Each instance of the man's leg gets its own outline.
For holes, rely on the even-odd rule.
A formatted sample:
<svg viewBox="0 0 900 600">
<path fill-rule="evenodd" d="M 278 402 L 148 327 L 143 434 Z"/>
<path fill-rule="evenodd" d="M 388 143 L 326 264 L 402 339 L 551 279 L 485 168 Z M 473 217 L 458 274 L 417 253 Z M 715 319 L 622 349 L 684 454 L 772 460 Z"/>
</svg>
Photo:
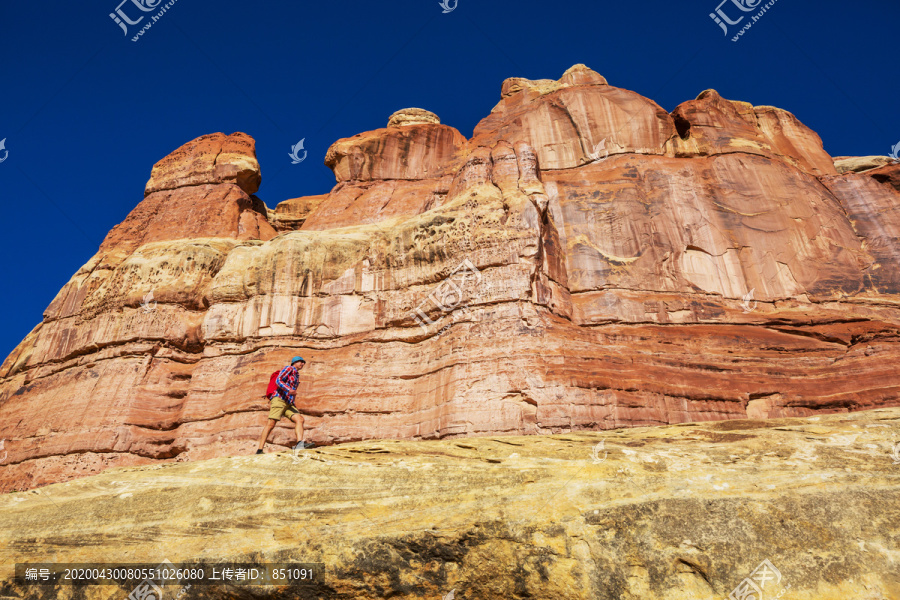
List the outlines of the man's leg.
<svg viewBox="0 0 900 600">
<path fill-rule="evenodd" d="M 260 438 L 258 447 L 259 451 L 263 449 L 267 441 L 268 437 L 275 426 L 277 421 L 270 418 L 265 426 Z"/>
<path fill-rule="evenodd" d="M 303 416 L 298 413 L 296 413 L 289 418 L 293 421 L 295 425 L 295 429 L 297 437 L 297 441 L 299 442 L 303 441 L 304 430 L 303 426 L 304 422 Z"/>
</svg>

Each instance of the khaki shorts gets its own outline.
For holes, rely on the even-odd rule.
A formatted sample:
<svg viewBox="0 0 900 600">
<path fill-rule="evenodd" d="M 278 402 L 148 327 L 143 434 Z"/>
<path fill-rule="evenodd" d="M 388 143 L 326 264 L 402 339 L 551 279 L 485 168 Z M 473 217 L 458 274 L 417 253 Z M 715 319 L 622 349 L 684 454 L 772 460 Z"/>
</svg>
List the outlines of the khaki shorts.
<svg viewBox="0 0 900 600">
<path fill-rule="evenodd" d="M 276 395 L 270 399 L 270 410 L 268 418 L 276 421 L 280 420 L 285 415 L 289 420 L 296 414 L 300 413 L 294 406 L 288 405 L 280 396 Z"/>
</svg>

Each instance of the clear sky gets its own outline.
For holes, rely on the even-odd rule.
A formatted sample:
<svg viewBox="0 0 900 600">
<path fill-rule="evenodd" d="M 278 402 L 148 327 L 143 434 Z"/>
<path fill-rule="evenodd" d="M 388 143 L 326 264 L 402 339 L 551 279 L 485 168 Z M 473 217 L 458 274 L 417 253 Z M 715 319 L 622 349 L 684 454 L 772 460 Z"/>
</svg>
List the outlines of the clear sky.
<svg viewBox="0 0 900 600">
<path fill-rule="evenodd" d="M 134 43 L 131 38 L 150 18 L 128 28 L 128 36 L 110 17 L 122 0 L 90 0 L 86 2 L 3 2 L 0 6 L 0 140 L 6 139 L 0 165 L 0 200 L 3 212 L 0 311 L 0 360 L 41 320 L 42 312 L 75 271 L 95 253 L 105 234 L 141 201 L 152 164 L 182 144 L 205 133 L 243 131 L 255 137 L 264 180 L 258 195 L 271 207 L 290 197 L 328 192 L 335 180 L 323 163 L 325 151 L 338 138 L 385 126 L 392 111 L 411 106 L 429 109 L 467 136 L 499 99 L 501 82 L 507 77 L 558 78 L 571 65 L 584 62 L 617 86 L 637 91 L 670 111 L 706 88 L 716 88 L 724 97 L 786 108 L 819 133 L 831 155 L 886 154 L 900 139 L 900 80 L 897 69 L 899 5 L 895 0 L 857 2 L 778 0 L 735 44 L 710 17 L 720 0 L 617 2 L 459 1 L 454 11 L 444 14 L 438 0 L 242 2 L 231 0 L 178 0 Z M 127 0 L 120 9 L 130 19 L 156 14 L 168 0 Z M 763 6 L 761 0 L 727 0 L 721 10 L 732 21 L 745 14 L 733 2 Z M 308 159 L 292 166 L 288 153 L 304 137 Z M 144 14 L 134 2 L 158 8 Z"/>
</svg>

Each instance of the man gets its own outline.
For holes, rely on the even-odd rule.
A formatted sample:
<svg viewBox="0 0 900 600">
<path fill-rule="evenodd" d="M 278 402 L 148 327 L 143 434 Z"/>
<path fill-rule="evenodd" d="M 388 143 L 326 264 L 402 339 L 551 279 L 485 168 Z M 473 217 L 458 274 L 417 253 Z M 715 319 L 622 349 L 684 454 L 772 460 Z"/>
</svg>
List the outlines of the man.
<svg viewBox="0 0 900 600">
<path fill-rule="evenodd" d="M 276 379 L 276 391 L 270 396 L 270 409 L 268 421 L 260 438 L 256 454 L 264 454 L 263 449 L 271 432 L 279 420 L 284 416 L 294 422 L 298 443 L 294 446 L 295 450 L 314 447 L 313 443 L 303 441 L 303 429 L 304 419 L 295 406 L 295 396 L 299 381 L 299 371 L 303 369 L 306 363 L 302 357 L 296 355 L 292 360 L 290 365 L 283 368 Z"/>
</svg>

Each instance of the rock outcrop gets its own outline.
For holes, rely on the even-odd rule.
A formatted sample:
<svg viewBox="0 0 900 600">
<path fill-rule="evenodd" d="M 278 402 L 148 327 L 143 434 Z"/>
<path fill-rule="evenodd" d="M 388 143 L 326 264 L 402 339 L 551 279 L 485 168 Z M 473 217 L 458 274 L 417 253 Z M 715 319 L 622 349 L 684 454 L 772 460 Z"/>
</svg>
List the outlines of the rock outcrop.
<svg viewBox="0 0 900 600">
<path fill-rule="evenodd" d="M 706 90 L 699 95 L 696 100 L 682 103 L 672 114 L 679 136 L 672 139 L 675 155 L 684 157 L 725 155 L 733 153 L 754 154 L 775 159 L 815 176 L 832 175 L 836 173 L 833 159 L 824 151 L 821 139 L 789 112 L 770 106 L 753 106 L 748 103 L 725 100 L 714 90 Z"/>
<path fill-rule="evenodd" d="M 248 134 L 236 133 L 228 136 L 218 133 L 203 136 L 179 148 L 154 166 L 146 187 L 145 196 L 159 191 L 172 190 L 197 185 L 231 183 L 241 188 L 246 194 L 251 195 L 258 191 L 261 181 L 261 175 L 255 152 L 255 142 Z"/>
<path fill-rule="evenodd" d="M 156 164 L 146 187 L 144 200 L 117 226 L 109 233 L 100 248 L 99 256 L 106 253 L 129 254 L 146 243 L 183 239 L 202 238 L 271 239 L 276 233 L 268 220 L 265 204 L 253 195 L 259 188 L 261 176 L 255 153 L 255 141 L 244 133 L 235 133 L 228 136 L 220 133 L 200 137 L 186 144 Z"/>
<path fill-rule="evenodd" d="M 834 164 L 838 174 L 862 172 L 892 164 L 895 160 L 887 156 L 866 156 L 864 157 L 834 157 Z"/>
<path fill-rule="evenodd" d="M 557 81 L 506 80 L 499 103 L 469 138 L 422 112 L 404 109 L 386 127 L 335 142 L 325 157 L 338 182 L 328 195 L 299 197 L 270 210 L 254 195 L 260 179 L 251 139 L 242 134 L 201 137 L 156 164 L 145 198 L 58 294 L 37 326 L 0 367 L 0 436 L 8 453 L 0 472 L 0 490 L 23 489 L 102 471 L 106 467 L 202 459 L 252 451 L 266 415 L 262 394 L 270 372 L 299 352 L 309 360 L 298 391 L 311 440 L 327 443 L 377 438 L 421 439 L 506 434 L 544 434 L 721 419 L 798 417 L 900 405 L 900 164 L 839 174 L 818 136 L 787 111 L 726 100 L 710 89 L 669 114 L 650 99 L 610 85 L 602 76 L 578 64 Z M 275 430 L 274 444 L 289 444 L 293 433 L 285 425 Z"/>
<path fill-rule="evenodd" d="M 76 587 L 86 595 L 73 595 L 71 586 L 16 585 L 12 580 L 15 563 L 162 563 L 203 565 L 208 575 L 229 563 L 317 563 L 309 585 L 250 587 L 244 584 L 192 586 L 183 598 L 206 600 L 227 598 L 352 600 L 378 598 L 597 600 L 721 600 L 750 580 L 765 592 L 753 598 L 811 600 L 894 600 L 899 597 L 900 481 L 900 408 L 800 419 L 746 420 L 535 437 L 496 437 L 426 442 L 388 440 L 360 442 L 293 455 L 283 453 L 114 470 L 83 480 L 0 496 L 0 535 L 6 542 L 6 558 L 0 566 L 0 594 L 23 598 L 125 598 L 133 586 Z M 168 586 L 165 598 L 175 598 L 182 584 Z"/>
<path fill-rule="evenodd" d="M 388 127 L 336 141 L 327 151 L 325 163 L 334 171 L 338 184 L 302 226 L 303 230 L 324 230 L 377 222 L 393 218 L 414 217 L 440 205 L 446 197 L 453 177 L 466 150 L 466 138 L 454 128 L 441 124 L 434 114 L 420 109 L 404 109 L 391 116 Z"/>
<path fill-rule="evenodd" d="M 278 232 L 293 231 L 301 228 L 309 215 L 314 213 L 320 204 L 330 196 L 327 194 L 322 195 L 306 196 L 287 200 L 279 203 L 274 210 L 268 209 L 267 213 L 271 224 Z"/>
<path fill-rule="evenodd" d="M 440 118 L 435 114 L 426 110 L 418 108 L 408 108 L 397 111 L 390 116 L 387 127 L 399 127 L 417 124 L 440 124 Z"/>
</svg>

